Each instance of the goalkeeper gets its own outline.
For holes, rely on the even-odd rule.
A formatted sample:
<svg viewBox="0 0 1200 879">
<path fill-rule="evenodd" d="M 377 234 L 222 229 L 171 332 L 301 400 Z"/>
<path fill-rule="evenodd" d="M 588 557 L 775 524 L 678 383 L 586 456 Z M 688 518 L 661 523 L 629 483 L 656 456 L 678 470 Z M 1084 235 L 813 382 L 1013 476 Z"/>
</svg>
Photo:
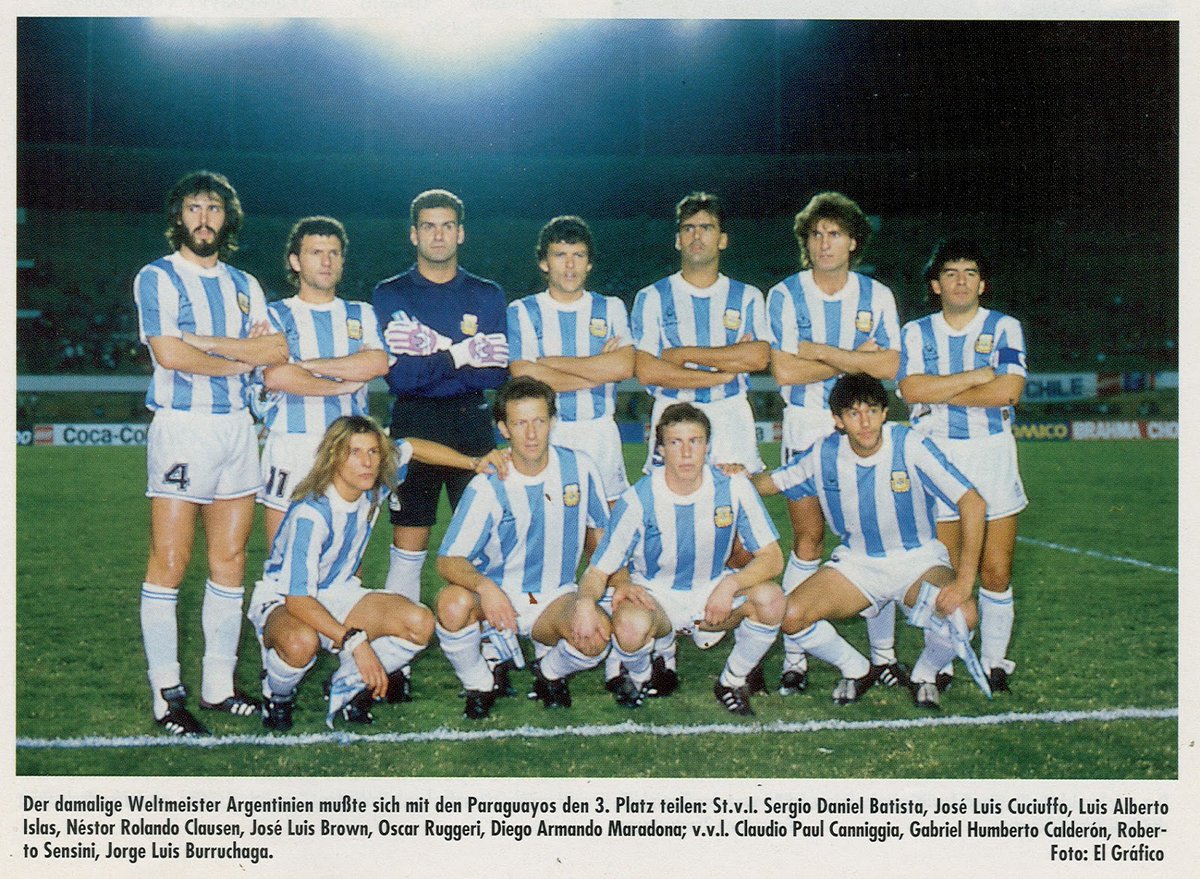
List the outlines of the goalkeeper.
<svg viewBox="0 0 1200 879">
<path fill-rule="evenodd" d="M 411 204 L 409 238 L 417 252 L 416 263 L 408 271 L 378 283 L 371 299 L 389 351 L 397 356 L 385 379 L 394 398 L 390 436 L 430 439 L 476 459 L 494 449 L 493 426 L 482 391 L 500 387 L 507 378 L 506 297 L 498 285 L 460 269 L 457 248 L 465 241 L 463 202 L 446 190 L 431 190 L 418 195 Z M 474 473 L 413 461 L 405 483 L 391 496 L 390 509 L 393 537 L 385 589 L 420 603 L 420 577 L 443 486 L 453 510 Z"/>
</svg>

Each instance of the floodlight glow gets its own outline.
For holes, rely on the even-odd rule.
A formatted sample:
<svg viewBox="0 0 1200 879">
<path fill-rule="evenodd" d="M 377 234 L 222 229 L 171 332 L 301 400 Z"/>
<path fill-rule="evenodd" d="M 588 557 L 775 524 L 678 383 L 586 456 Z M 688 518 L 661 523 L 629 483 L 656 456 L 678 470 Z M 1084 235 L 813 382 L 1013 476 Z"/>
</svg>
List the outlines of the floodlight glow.
<svg viewBox="0 0 1200 879">
<path fill-rule="evenodd" d="M 329 23 L 333 26 L 368 38 L 378 51 L 395 52 L 396 60 L 415 66 L 430 64 L 436 67 L 452 66 L 465 72 L 477 72 L 479 67 L 509 60 L 517 53 L 525 54 L 554 36 L 565 22 L 550 19 L 526 17 L 494 11 L 478 11 L 449 16 L 432 12 L 412 12 L 400 18 L 381 20 L 348 18 Z"/>
</svg>

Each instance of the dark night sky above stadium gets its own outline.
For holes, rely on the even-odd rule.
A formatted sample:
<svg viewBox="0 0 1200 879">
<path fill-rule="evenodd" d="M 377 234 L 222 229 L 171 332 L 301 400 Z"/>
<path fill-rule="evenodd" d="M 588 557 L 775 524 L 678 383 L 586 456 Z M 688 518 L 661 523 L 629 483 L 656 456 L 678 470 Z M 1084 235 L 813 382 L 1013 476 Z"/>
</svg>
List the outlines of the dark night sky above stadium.
<svg viewBox="0 0 1200 879">
<path fill-rule="evenodd" d="M 1178 29 L 1172 22 L 833 22 L 601 20 L 547 23 L 509 42 L 481 48 L 464 39 L 454 61 L 408 33 L 353 28 L 321 20 L 248 21 L 215 27 L 156 19 L 24 18 L 18 24 L 18 141 L 26 143 L 65 143 L 167 149 L 207 144 L 221 149 L 342 153 L 381 151 L 489 154 L 636 154 L 643 151 L 693 154 L 870 152 L 990 147 L 1021 141 L 1067 149 L 1098 141 L 1173 150 L 1178 128 Z"/>
</svg>

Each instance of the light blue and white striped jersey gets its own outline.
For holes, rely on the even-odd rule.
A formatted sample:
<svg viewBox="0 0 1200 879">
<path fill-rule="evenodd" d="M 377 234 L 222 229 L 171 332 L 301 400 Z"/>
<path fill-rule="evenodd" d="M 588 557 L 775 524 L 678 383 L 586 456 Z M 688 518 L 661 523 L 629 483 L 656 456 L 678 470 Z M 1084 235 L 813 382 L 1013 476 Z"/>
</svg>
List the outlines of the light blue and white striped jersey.
<svg viewBox="0 0 1200 879">
<path fill-rule="evenodd" d="M 507 332 L 511 362 L 520 360 L 535 361 L 542 356 L 561 356 L 584 357 L 598 355 L 609 338 L 616 337 L 622 347 L 633 344 L 623 301 L 618 298 L 585 291 L 579 300 L 569 304 L 556 301 L 547 290 L 512 302 L 507 306 Z M 557 394 L 558 419 L 565 422 L 588 420 L 613 415 L 615 411 L 616 383 L 608 382 L 589 389 Z"/>
<path fill-rule="evenodd" d="M 851 272 L 845 287 L 834 296 L 827 296 L 817 287 L 810 269 L 788 277 L 771 288 L 767 298 L 768 328 L 771 348 L 796 355 L 800 341 L 820 343 L 847 350 L 854 350 L 870 339 L 882 348 L 896 350 L 900 343 L 898 316 L 894 295 L 888 287 L 865 275 Z M 783 385 L 779 390 L 786 404 L 819 410 L 828 408 L 828 397 L 837 377 L 832 377 L 823 381 L 800 385 Z"/>
<path fill-rule="evenodd" d="M 684 346 L 723 347 L 737 343 L 748 333 L 754 341 L 767 341 L 767 333 L 763 295 L 757 288 L 721 275 L 712 286 L 702 289 L 693 286 L 677 273 L 644 288 L 637 294 L 631 318 L 632 333 L 637 349 L 659 357 L 665 349 Z M 647 386 L 647 392 L 656 397 L 671 401 L 708 403 L 745 394 L 748 388 L 748 375 L 743 373 L 724 385 L 710 388 L 687 389 Z"/>
<path fill-rule="evenodd" d="M 273 329 L 286 335 L 290 361 L 348 356 L 362 350 L 387 350 L 371 303 L 334 298 L 329 304 L 311 304 L 294 295 L 286 299 L 269 303 L 267 308 Z M 268 428 L 290 434 L 321 433 L 337 418 L 344 415 L 369 415 L 367 389 L 365 385 L 356 392 L 334 396 L 304 396 L 282 393 L 271 394 L 262 420 Z"/>
<path fill-rule="evenodd" d="M 457 507 L 440 548 L 439 556 L 465 557 L 480 572 L 511 594 L 536 593 L 575 581 L 587 528 L 605 528 L 608 521 L 608 508 L 602 483 L 594 463 L 587 454 L 552 444 L 546 469 L 534 477 L 523 475 L 511 466 L 507 478 L 479 474 L 469 483 Z"/>
<path fill-rule="evenodd" d="M 608 575 L 629 564 L 632 581 L 647 587 L 683 590 L 721 578 L 737 535 L 751 554 L 778 540 L 777 532 L 761 500 L 748 478 L 741 474 L 730 476 L 711 466 L 704 469 L 701 487 L 690 496 L 678 496 L 666 485 L 665 468 L 656 468 L 621 495 L 613 510 L 609 526 L 590 564 Z"/>
<path fill-rule="evenodd" d="M 902 332 L 901 360 L 898 379 L 913 375 L 950 375 L 990 365 L 994 367 L 996 375 L 1026 375 L 1026 350 L 1022 327 L 1016 318 L 981 307 L 971 322 L 959 332 L 951 328 L 940 311 L 906 324 Z M 1013 407 L 966 407 L 940 404 L 915 404 L 911 406 L 910 420 L 915 429 L 928 436 L 962 439 L 1012 432 Z"/>
<path fill-rule="evenodd" d="M 267 320 L 265 297 L 259 284 L 254 277 L 222 262 L 211 268 L 204 268 L 185 259 L 176 252 L 155 261 L 140 270 L 134 281 L 134 295 L 138 313 L 140 340 L 148 346 L 149 339 L 160 336 L 180 338 L 186 330 L 199 335 L 246 338 L 253 324 Z M 153 410 L 164 408 L 204 413 L 225 414 L 246 408 L 244 393 L 249 381 L 248 374 L 212 377 L 168 369 L 157 363 L 150 348 L 154 374 L 146 395 L 146 407 Z"/>
<path fill-rule="evenodd" d="M 941 499 L 952 508 L 972 485 L 931 440 L 902 425 L 884 423 L 882 447 L 870 457 L 858 457 L 843 434 L 835 432 L 813 444 L 786 466 L 773 471 L 770 478 L 789 500 L 817 496 L 828 524 L 848 550 L 878 558 L 924 546 L 936 539 L 934 499 Z"/>
<path fill-rule="evenodd" d="M 385 485 L 376 491 L 365 492 L 355 502 L 346 502 L 331 484 L 324 494 L 292 502 L 285 514 L 264 567 L 264 580 L 276 582 L 281 594 L 320 598 L 323 591 L 348 581 L 355 576 L 370 536 L 377 511 L 386 507 L 388 490 Z M 412 456 L 412 446 L 404 439 L 396 442 L 399 461 L 398 482 L 403 482 Z"/>
</svg>

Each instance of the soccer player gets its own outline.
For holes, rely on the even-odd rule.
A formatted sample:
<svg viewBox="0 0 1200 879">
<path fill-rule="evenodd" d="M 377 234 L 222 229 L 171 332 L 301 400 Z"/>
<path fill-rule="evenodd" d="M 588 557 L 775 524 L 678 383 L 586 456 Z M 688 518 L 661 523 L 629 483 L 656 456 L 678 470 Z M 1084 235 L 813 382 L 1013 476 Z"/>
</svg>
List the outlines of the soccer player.
<svg viewBox="0 0 1200 879">
<path fill-rule="evenodd" d="M 241 624 L 245 551 L 254 517 L 254 496 L 260 485 L 257 441 L 245 398 L 249 374 L 255 367 L 281 363 L 288 357 L 283 335 L 267 332 L 266 301 L 257 280 L 221 260 L 235 250 L 244 213 L 235 190 L 223 175 L 199 170 L 181 177 L 167 196 L 167 238 L 175 252 L 140 269 L 133 285 L 141 340 L 149 349 L 154 371 L 146 402 L 154 414 L 148 437 L 146 494 L 151 500 L 149 557 L 141 592 L 141 623 L 155 721 L 173 735 L 206 735 L 207 730 L 188 709 L 178 658 L 177 594 L 190 561 L 197 514 L 204 520 L 208 569 L 202 614 L 205 643 L 200 708 L 244 716 L 258 713 L 259 703 L 234 689 L 234 675 Z"/>
<path fill-rule="evenodd" d="M 880 380 L 861 374 L 848 374 L 837 381 L 828 399 L 836 429 L 781 468 L 755 478 L 755 487 L 766 496 L 783 492 L 789 500 L 817 496 L 827 520 L 841 541 L 828 562 L 789 594 L 782 627 L 785 639 L 796 641 L 803 650 L 838 667 L 843 675 L 832 693 L 835 704 L 855 703 L 877 679 L 868 660 L 840 636 L 829 622 L 861 614 L 869 619 L 890 603 L 902 601 L 908 615 L 922 593 L 935 594 L 936 617 L 925 624 L 925 647 L 911 673 L 914 701 L 919 707 L 938 708 L 937 672 L 956 655 L 956 644 L 947 629 L 958 625 L 964 645 L 977 618 L 972 590 L 983 542 L 985 506 L 982 498 L 932 441 L 901 425 L 886 424 L 887 396 Z M 934 500 L 958 509 L 961 519 L 961 548 L 956 569 L 952 568 L 948 550 L 936 537 L 932 509 Z"/>
<path fill-rule="evenodd" d="M 388 696 L 395 674 L 428 644 L 434 624 L 430 609 L 394 593 L 364 588 L 356 574 L 380 505 L 412 457 L 412 446 L 402 441 L 396 445 L 369 416 L 351 415 L 335 419 L 323 436 L 308 474 L 299 482 L 252 598 L 248 615 L 262 644 L 265 672 L 262 723 L 267 729 L 282 732 L 291 727 L 296 689 L 322 647 L 341 657 L 331 685 L 328 724 L 336 717 L 358 723 L 371 723 L 370 703 Z"/>
<path fill-rule="evenodd" d="M 802 270 L 772 287 L 767 298 L 772 370 L 785 403 L 781 465 L 835 429 L 827 401 L 836 379 L 843 374 L 865 374 L 880 379 L 895 378 L 899 362 L 899 325 L 893 291 L 876 280 L 851 270 L 861 261 L 872 230 L 860 206 L 839 192 L 824 192 L 817 195 L 795 216 L 794 231 L 799 245 Z M 824 548 L 825 523 L 815 496 L 788 502 L 794 542 L 781 585 L 787 594 L 817 570 Z M 877 638 L 872 630 L 872 660 L 877 674 L 891 686 L 906 679 L 893 650 L 894 607 L 888 607 L 874 626 L 883 631 Z M 786 696 L 807 688 L 807 660 L 794 641 L 787 642 L 779 692 Z"/>
<path fill-rule="evenodd" d="M 938 243 L 925 267 L 925 277 L 941 310 L 905 325 L 902 331 L 902 361 L 899 376 L 902 396 L 911 407 L 910 421 L 917 432 L 934 438 L 946 455 L 976 486 L 987 503 L 987 522 L 980 573 L 980 612 L 981 664 L 988 673 L 992 691 L 1005 691 L 1016 664 L 1006 657 L 1015 616 L 1011 578 L 1019 512 L 1028 504 L 1018 469 L 1016 444 L 1012 432 L 1013 409 L 1022 395 L 1026 377 L 1026 353 L 1022 327 L 1015 318 L 981 306 L 988 278 L 988 261 L 974 242 L 955 237 Z M 953 506 L 938 504 L 936 532 L 955 560 L 959 557 L 963 527 Z M 941 676 L 943 687 L 950 680 Z"/>
<path fill-rule="evenodd" d="M 494 447 L 493 428 L 482 391 L 499 387 L 507 379 L 506 300 L 500 286 L 460 269 L 457 250 L 465 240 L 463 201 L 451 192 L 437 189 L 420 193 L 410 205 L 410 240 L 417 252 L 416 262 L 408 271 L 379 283 L 373 292 L 373 305 L 390 353 L 397 355 L 386 376 L 394 400 L 391 425 L 392 437 L 419 437 L 438 442 L 472 457 L 484 456 Z M 385 588 L 419 603 L 421 575 L 443 485 L 452 508 L 456 507 L 472 474 L 417 462 L 389 503 L 393 537 Z"/>
<path fill-rule="evenodd" d="M 748 374 L 768 368 L 770 351 L 766 336 L 763 295 L 758 289 L 719 273 L 720 255 L 728 246 L 724 208 L 718 196 L 696 191 L 680 201 L 676 208 L 677 232 L 674 245 L 680 253 L 681 271 L 640 290 L 636 297 L 631 319 L 635 348 L 635 375 L 654 398 L 651 420 L 652 435 L 663 410 L 673 402 L 692 402 L 707 415 L 712 426 L 711 452 L 715 463 L 737 463 L 753 474 L 765 468 L 758 451 L 753 414 L 748 399 Z M 644 470 L 649 472 L 655 458 L 656 446 L 652 444 Z"/>
<path fill-rule="evenodd" d="M 612 503 L 628 486 L 620 436 L 614 417 L 617 383 L 633 376 L 634 354 L 625 308 L 620 299 L 587 291 L 585 285 L 594 259 L 591 229 L 577 216 L 559 216 L 548 222 L 540 231 L 536 250 L 539 267 L 547 280 L 547 290 L 510 303 L 507 314 L 510 367 L 513 376 L 530 376 L 546 383 L 557 392 L 557 415 L 550 442 L 588 453 L 600 469 L 607 499 Z"/>
<path fill-rule="evenodd" d="M 267 305 L 272 327 L 288 340 L 289 362 L 263 370 L 264 386 L 270 394 L 263 420 L 269 431 L 261 459 L 262 486 L 257 498 L 265 507 L 266 544 L 269 552 L 294 488 L 310 470 L 317 448 L 329 424 L 342 415 L 368 415 L 367 382 L 388 372 L 389 358 L 374 310 L 366 303 L 344 300 L 336 295 L 342 275 L 348 240 L 343 224 L 330 217 L 315 216 L 302 219 L 291 228 L 285 255 L 289 280 L 297 289 L 296 295 Z"/>
<path fill-rule="evenodd" d="M 437 631 L 441 646 L 466 691 L 465 717 L 476 719 L 487 717 L 503 685 L 481 652 L 481 624 L 487 624 L 497 640 L 519 650 L 515 635 L 533 638 L 535 650 L 535 692 L 548 709 L 571 706 L 568 677 L 599 664 L 606 650 L 611 632 L 609 618 L 597 605 L 605 587 L 578 590 L 575 575 L 588 532 L 605 528 L 608 513 L 601 477 L 587 454 L 550 444 L 556 394 L 548 385 L 527 376 L 512 378 L 496 394 L 493 412 L 502 434 L 511 444 L 511 468 L 507 479 L 477 475 L 465 491 L 439 550 L 438 573 L 448 582 L 436 601 Z"/>
<path fill-rule="evenodd" d="M 614 695 L 619 704 L 636 709 L 650 693 L 653 678 L 658 696 L 668 695 L 677 685 L 675 632 L 688 633 L 702 650 L 713 646 L 732 628 L 736 641 L 713 691 L 717 699 L 731 714 L 752 715 L 748 678 L 776 639 L 784 611 L 784 595 L 774 579 L 784 565 L 776 531 L 750 481 L 743 474 L 729 475 L 706 463 L 711 429 L 707 416 L 695 405 L 680 403 L 666 407 L 657 423 L 655 440 L 664 462 L 622 495 L 595 556 L 581 581 L 581 591 L 592 595 L 615 573 L 629 565 L 630 583 L 620 585 L 613 603 L 613 646 L 624 670 Z M 726 567 L 737 536 L 752 558 L 736 572 Z"/>
</svg>

